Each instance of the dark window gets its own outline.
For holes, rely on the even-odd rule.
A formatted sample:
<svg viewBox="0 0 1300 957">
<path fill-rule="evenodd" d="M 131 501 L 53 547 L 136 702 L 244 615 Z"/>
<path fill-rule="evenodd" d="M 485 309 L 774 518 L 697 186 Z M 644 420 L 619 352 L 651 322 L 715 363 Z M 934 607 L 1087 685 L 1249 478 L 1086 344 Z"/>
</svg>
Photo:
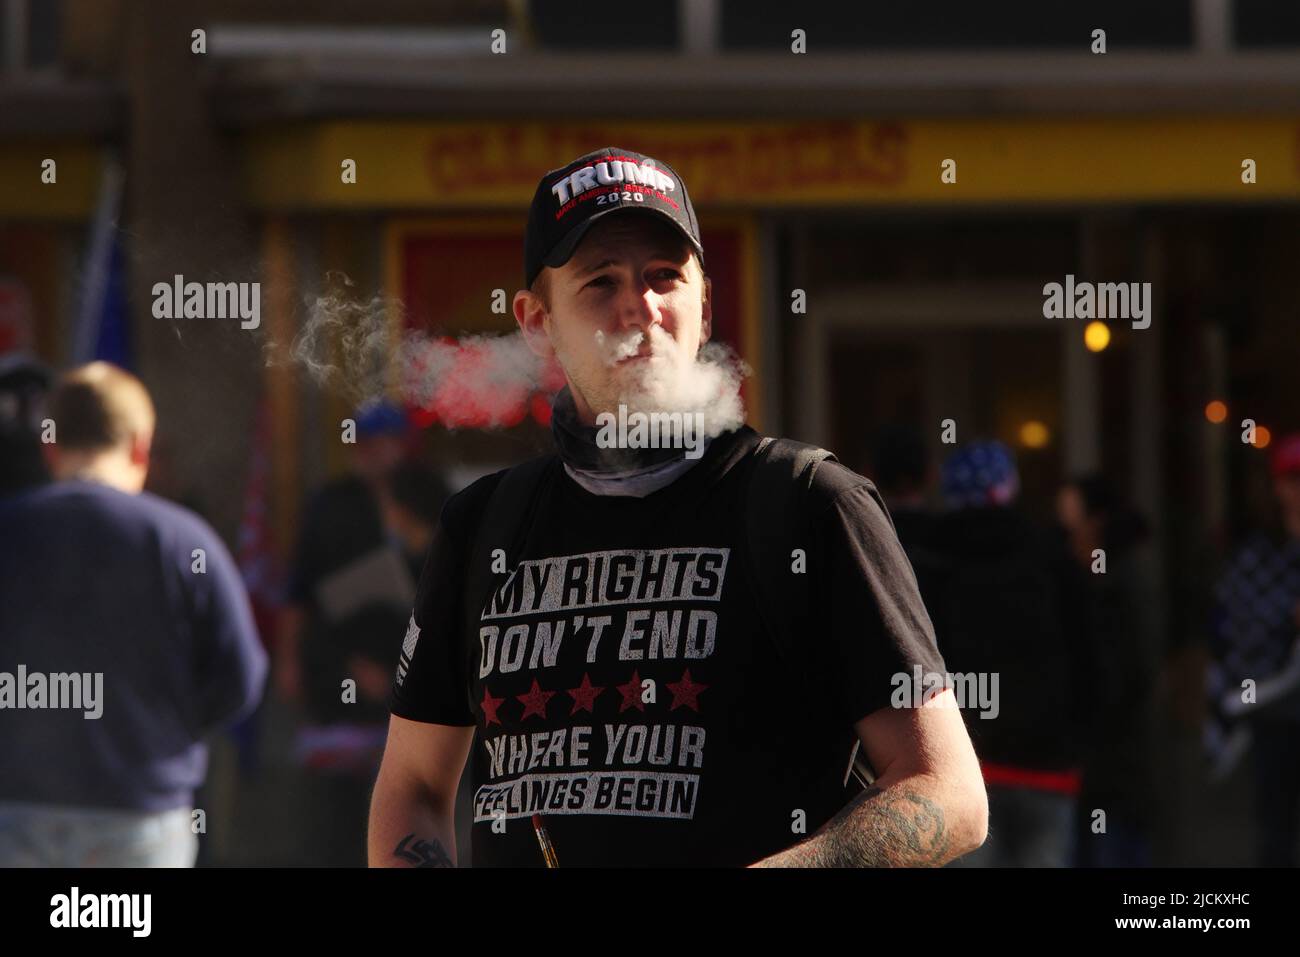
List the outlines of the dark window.
<svg viewBox="0 0 1300 957">
<path fill-rule="evenodd" d="M 1300 46 L 1300 4 L 1295 0 L 1236 0 L 1233 10 L 1235 44 L 1240 47 L 1288 47 Z"/>
<path fill-rule="evenodd" d="M 39 0 L 28 5 L 29 24 L 27 58 L 27 65 L 32 68 L 46 67 L 57 62 L 60 55 L 62 19 L 62 0 Z"/>
<path fill-rule="evenodd" d="M 789 49 L 791 31 L 797 27 L 806 31 L 810 51 L 852 48 L 916 49 L 935 48 L 1055 48 L 1088 51 L 1093 29 L 1105 29 L 1108 51 L 1153 47 L 1174 48 L 1191 46 L 1193 33 L 1190 0 L 1090 0 L 1086 3 L 1049 3 L 1042 0 L 1005 0 L 986 4 L 971 0 L 926 0 L 922 3 L 852 4 L 822 0 L 722 0 L 722 47 L 733 49 Z"/>
<path fill-rule="evenodd" d="M 859 222 L 821 223 L 811 227 L 808 275 L 794 285 L 832 284 L 850 278 L 854 281 L 953 281 L 983 279 L 1029 279 L 1043 282 L 1042 275 L 1060 277 L 1072 270 L 1077 259 L 1077 227 L 1071 220 L 1050 218 L 992 217 L 960 219 L 902 219 L 873 224 Z"/>
<path fill-rule="evenodd" d="M 677 6 L 676 2 L 662 2 L 648 6 L 642 3 L 628 3 L 618 0 L 590 3 L 576 3 L 571 0 L 530 0 L 531 20 L 538 45 L 543 48 L 559 50 L 672 49 L 678 46 L 678 27 Z"/>
<path fill-rule="evenodd" d="M 5 5 L 0 2 L 0 70 L 7 69 L 25 70 L 45 67 L 55 64 L 59 59 L 62 20 L 62 0 L 41 0 L 27 4 L 25 12 L 25 26 L 20 63 L 14 64 L 7 62 L 10 34 L 13 25 Z"/>
</svg>

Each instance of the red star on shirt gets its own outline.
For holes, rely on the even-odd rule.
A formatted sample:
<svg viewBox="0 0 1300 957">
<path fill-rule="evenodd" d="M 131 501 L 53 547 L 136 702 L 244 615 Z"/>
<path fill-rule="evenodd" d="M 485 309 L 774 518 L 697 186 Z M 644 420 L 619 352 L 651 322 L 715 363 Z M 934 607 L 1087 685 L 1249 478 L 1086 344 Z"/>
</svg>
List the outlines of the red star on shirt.
<svg viewBox="0 0 1300 957">
<path fill-rule="evenodd" d="M 485 717 L 485 724 L 489 724 L 493 723 L 502 724 L 497 715 L 497 710 L 504 701 L 504 698 L 493 698 L 485 685 L 483 701 L 479 704 Z"/>
<path fill-rule="evenodd" d="M 641 697 L 642 692 L 641 685 L 641 679 L 635 669 L 631 679 L 627 684 L 617 687 L 624 697 L 619 709 L 620 713 L 630 707 L 635 707 L 644 712 L 645 708 L 644 702 Z"/>
<path fill-rule="evenodd" d="M 686 706 L 699 713 L 699 707 L 698 696 L 709 686 L 692 682 L 688 667 L 679 683 L 665 683 L 674 696 L 670 711 L 680 706 Z"/>
<path fill-rule="evenodd" d="M 566 691 L 574 700 L 574 704 L 570 715 L 576 714 L 578 710 L 584 709 L 592 713 L 594 700 L 605 688 L 592 686 L 588 674 L 584 673 L 582 681 L 578 687 Z"/>
<path fill-rule="evenodd" d="M 525 708 L 520 720 L 526 719 L 530 714 L 536 714 L 545 720 L 547 703 L 556 692 L 542 691 L 536 679 L 534 679 L 531 688 L 527 694 L 516 696 L 518 700 L 524 703 Z"/>
</svg>

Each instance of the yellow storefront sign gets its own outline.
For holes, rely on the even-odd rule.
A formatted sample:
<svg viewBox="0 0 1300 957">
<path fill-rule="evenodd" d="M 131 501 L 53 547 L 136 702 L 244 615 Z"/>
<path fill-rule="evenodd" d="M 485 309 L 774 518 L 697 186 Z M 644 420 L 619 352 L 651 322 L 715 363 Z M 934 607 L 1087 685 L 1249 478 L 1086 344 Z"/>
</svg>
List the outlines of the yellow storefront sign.
<svg viewBox="0 0 1300 957">
<path fill-rule="evenodd" d="M 56 221 L 75 221 L 89 218 L 94 208 L 103 161 L 103 149 L 93 143 L 75 139 L 51 138 L 13 141 L 0 148 L 0 181 L 4 186 L 0 191 L 0 216 L 7 220 Z M 42 175 L 48 168 L 53 170 L 52 181 L 43 181 Z M 46 165 L 52 159 L 53 167 Z"/>
<path fill-rule="evenodd" d="M 909 203 L 953 204 L 1095 202 L 1251 202 L 1300 199 L 1300 117 L 1185 117 L 1044 119 L 821 120 L 805 122 L 550 123 L 337 121 L 249 135 L 244 153 L 250 202 L 260 208 L 525 208 L 541 173 L 585 152 L 610 144 L 633 149 L 669 163 L 687 182 L 697 205 L 744 208 Z M 342 163 L 356 161 L 356 183 L 344 183 Z M 1245 160 L 1254 160 L 1256 183 L 1242 182 Z M 942 175 L 946 160 L 953 160 L 948 183 Z"/>
</svg>

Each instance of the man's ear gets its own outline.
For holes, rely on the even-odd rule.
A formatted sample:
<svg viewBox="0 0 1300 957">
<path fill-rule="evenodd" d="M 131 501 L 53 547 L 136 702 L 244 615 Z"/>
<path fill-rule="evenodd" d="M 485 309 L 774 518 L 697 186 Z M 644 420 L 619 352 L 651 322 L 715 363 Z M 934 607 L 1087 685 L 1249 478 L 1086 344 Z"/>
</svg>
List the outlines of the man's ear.
<svg viewBox="0 0 1300 957">
<path fill-rule="evenodd" d="M 513 301 L 513 311 L 518 325 L 531 351 L 536 355 L 545 359 L 554 357 L 554 350 L 546 327 L 548 315 L 546 308 L 539 296 L 526 289 L 522 289 L 516 292 Z"/>
<path fill-rule="evenodd" d="M 701 344 L 710 340 L 712 326 L 712 298 L 711 291 L 712 287 L 711 278 L 705 276 L 704 281 L 705 292 L 702 305 Z"/>
<path fill-rule="evenodd" d="M 152 442 L 152 434 L 148 432 L 141 432 L 133 435 L 128 449 L 130 461 L 134 465 L 148 468 Z"/>
</svg>

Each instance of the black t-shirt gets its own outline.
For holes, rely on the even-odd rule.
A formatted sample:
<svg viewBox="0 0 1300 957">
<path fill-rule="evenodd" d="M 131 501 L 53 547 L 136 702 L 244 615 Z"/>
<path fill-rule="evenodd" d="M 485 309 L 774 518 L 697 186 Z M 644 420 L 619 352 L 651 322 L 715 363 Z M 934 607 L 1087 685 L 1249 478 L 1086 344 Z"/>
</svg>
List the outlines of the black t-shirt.
<svg viewBox="0 0 1300 957">
<path fill-rule="evenodd" d="M 542 813 L 561 865 L 747 865 L 811 835 L 855 793 L 844 785 L 857 720 L 890 703 L 895 674 L 944 670 L 928 617 L 887 513 L 870 481 L 834 463 L 823 464 L 811 495 L 814 526 L 806 556 L 810 605 L 795 617 L 807 626 L 794 642 L 798 665 L 780 653 L 763 629 L 747 566 L 743 508 L 745 483 L 760 436 L 746 427 L 716 439 L 696 466 L 668 486 L 641 499 L 594 495 L 554 467 L 543 480 L 515 572 L 496 595 L 484 599 L 476 628 L 461 607 L 477 523 L 502 473 L 479 480 L 446 503 L 424 570 L 393 693 L 392 712 L 405 719 L 477 728 L 470 764 L 474 797 L 473 866 L 543 866 L 531 815 Z"/>
</svg>

